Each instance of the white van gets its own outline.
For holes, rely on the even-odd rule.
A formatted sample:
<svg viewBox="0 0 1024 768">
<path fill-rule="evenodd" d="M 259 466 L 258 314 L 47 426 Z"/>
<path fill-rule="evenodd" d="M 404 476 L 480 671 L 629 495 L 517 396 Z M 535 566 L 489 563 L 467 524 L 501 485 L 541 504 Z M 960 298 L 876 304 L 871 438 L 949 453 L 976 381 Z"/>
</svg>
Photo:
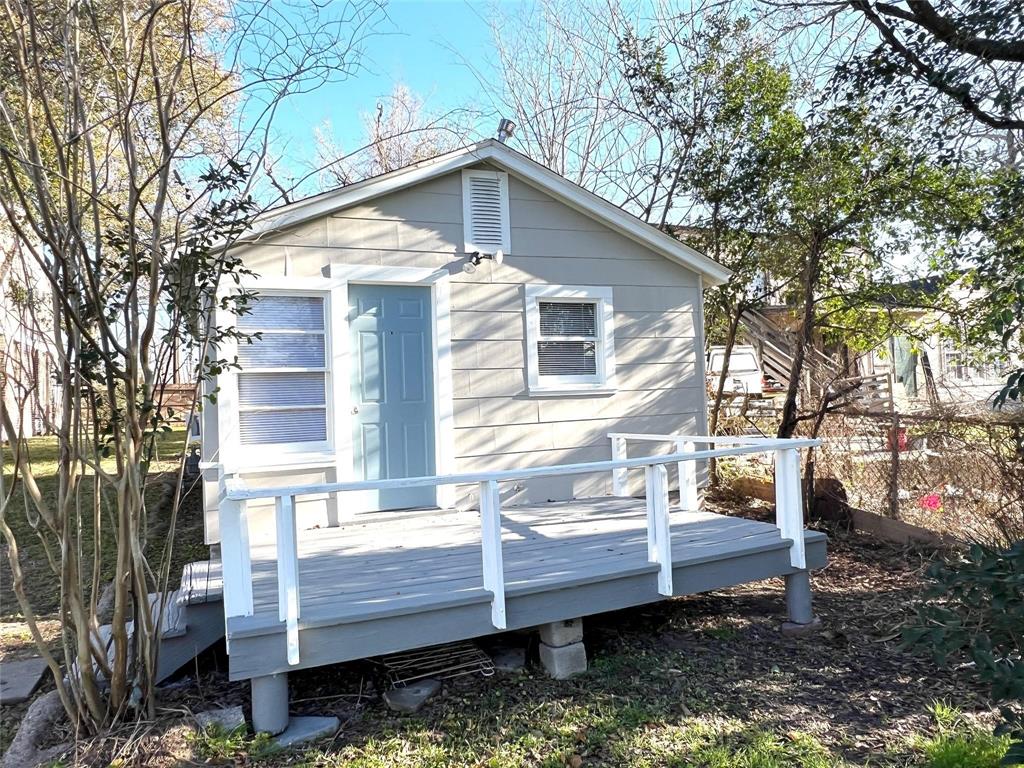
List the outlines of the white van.
<svg viewBox="0 0 1024 768">
<path fill-rule="evenodd" d="M 726 395 L 762 395 L 764 387 L 763 376 L 755 348 L 750 345 L 734 345 L 729 359 L 727 379 L 724 391 Z M 707 378 L 712 391 L 716 390 L 725 359 L 725 348 L 721 346 L 712 346 L 707 361 Z"/>
</svg>

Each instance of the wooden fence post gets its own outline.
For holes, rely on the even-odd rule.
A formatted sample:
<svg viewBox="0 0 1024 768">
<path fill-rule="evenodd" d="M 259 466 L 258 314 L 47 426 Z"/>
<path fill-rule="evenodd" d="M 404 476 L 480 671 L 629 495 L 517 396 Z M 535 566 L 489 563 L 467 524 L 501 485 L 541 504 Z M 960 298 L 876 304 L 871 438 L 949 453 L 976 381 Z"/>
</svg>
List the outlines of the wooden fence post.
<svg viewBox="0 0 1024 768">
<path fill-rule="evenodd" d="M 893 412 L 889 438 L 890 457 L 888 499 L 889 518 L 900 519 L 899 502 L 899 476 L 900 454 L 900 419 L 898 413 Z"/>
</svg>

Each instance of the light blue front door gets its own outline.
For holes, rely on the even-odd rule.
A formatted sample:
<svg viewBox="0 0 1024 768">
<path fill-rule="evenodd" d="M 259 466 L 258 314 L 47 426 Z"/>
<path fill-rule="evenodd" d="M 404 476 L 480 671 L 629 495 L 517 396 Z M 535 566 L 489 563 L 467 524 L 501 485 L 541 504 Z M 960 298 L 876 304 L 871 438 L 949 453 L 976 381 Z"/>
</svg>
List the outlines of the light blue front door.
<svg viewBox="0 0 1024 768">
<path fill-rule="evenodd" d="M 349 289 L 349 321 L 352 361 L 351 399 L 352 403 L 354 476 L 360 479 L 380 479 L 431 475 L 435 473 L 435 452 L 431 331 L 431 293 L 428 287 L 350 284 Z M 380 491 L 370 496 L 366 503 L 377 509 L 394 509 L 435 505 L 436 493 L 432 486 Z"/>
</svg>

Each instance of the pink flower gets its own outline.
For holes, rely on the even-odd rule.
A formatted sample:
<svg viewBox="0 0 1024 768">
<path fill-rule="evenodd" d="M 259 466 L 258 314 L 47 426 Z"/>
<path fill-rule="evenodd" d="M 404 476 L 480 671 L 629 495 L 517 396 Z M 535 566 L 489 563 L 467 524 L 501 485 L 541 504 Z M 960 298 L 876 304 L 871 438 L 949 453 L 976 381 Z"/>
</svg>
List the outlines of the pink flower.
<svg viewBox="0 0 1024 768">
<path fill-rule="evenodd" d="M 943 506 L 941 496 L 935 492 L 921 497 L 919 500 L 919 504 L 920 508 L 932 511 L 941 511 Z"/>
</svg>

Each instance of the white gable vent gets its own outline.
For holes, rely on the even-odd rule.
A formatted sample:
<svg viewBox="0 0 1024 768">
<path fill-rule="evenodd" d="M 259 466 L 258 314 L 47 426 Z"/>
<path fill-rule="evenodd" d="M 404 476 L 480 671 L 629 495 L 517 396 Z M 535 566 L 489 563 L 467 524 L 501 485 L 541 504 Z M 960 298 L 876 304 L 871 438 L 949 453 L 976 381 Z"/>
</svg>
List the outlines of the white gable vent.
<svg viewBox="0 0 1024 768">
<path fill-rule="evenodd" d="M 508 174 L 501 172 L 466 170 L 463 174 L 463 204 L 465 249 L 467 253 L 478 252 L 492 254 L 498 250 L 511 251 L 508 207 Z"/>
</svg>

